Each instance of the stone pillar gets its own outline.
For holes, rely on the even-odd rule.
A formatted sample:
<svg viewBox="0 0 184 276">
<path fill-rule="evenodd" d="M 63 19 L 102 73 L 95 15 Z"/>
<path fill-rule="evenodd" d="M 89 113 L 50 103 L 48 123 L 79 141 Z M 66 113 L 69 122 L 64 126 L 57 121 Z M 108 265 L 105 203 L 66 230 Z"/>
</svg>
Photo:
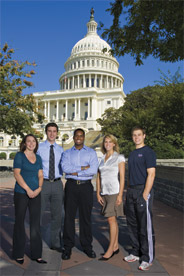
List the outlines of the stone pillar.
<svg viewBox="0 0 184 276">
<path fill-rule="evenodd" d="M 86 85 L 85 74 L 83 76 L 83 88 L 86 88 Z"/>
<path fill-rule="evenodd" d="M 97 111 L 97 107 L 96 104 L 97 106 L 96 99 L 96 98 L 92 98 L 92 117 L 94 120 L 97 116 L 96 111 Z"/>
<path fill-rule="evenodd" d="M 50 101 L 48 101 L 48 121 L 50 121 Z"/>
<path fill-rule="evenodd" d="M 73 75 L 72 80 L 72 89 L 75 89 L 75 79 Z"/>
<path fill-rule="evenodd" d="M 91 116 L 90 112 L 91 112 L 90 106 L 91 102 L 90 98 L 88 98 L 88 120 Z"/>
<path fill-rule="evenodd" d="M 75 114 L 74 119 L 78 118 L 77 117 L 77 99 L 75 99 Z"/>
<path fill-rule="evenodd" d="M 109 88 L 108 76 L 106 76 L 106 88 Z"/>
<path fill-rule="evenodd" d="M 45 100 L 44 105 L 44 115 L 46 119 L 47 116 L 47 102 Z"/>
<path fill-rule="evenodd" d="M 78 103 L 78 117 L 80 121 L 81 119 L 81 113 L 80 106 L 81 100 L 79 98 Z"/>
<path fill-rule="evenodd" d="M 77 81 L 78 79 L 78 83 L 77 86 L 79 90 L 80 87 L 80 79 L 78 74 Z"/>
<path fill-rule="evenodd" d="M 59 101 L 57 99 L 56 110 L 56 122 L 58 122 L 59 118 Z"/>
<path fill-rule="evenodd" d="M 66 100 L 65 103 L 65 120 L 68 121 L 68 100 Z"/>
</svg>

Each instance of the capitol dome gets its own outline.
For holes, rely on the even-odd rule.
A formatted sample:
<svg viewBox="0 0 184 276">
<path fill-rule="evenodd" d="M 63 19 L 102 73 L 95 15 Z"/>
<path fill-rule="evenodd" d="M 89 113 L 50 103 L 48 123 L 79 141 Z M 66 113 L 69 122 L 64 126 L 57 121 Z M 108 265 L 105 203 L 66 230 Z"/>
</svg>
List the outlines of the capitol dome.
<svg viewBox="0 0 184 276">
<path fill-rule="evenodd" d="M 92 9 L 91 13 L 90 20 L 87 24 L 88 31 L 85 37 L 76 43 L 72 49 L 71 54 L 71 56 L 85 52 L 92 52 L 90 51 L 98 52 L 102 53 L 103 49 L 106 49 L 105 53 L 106 52 L 109 56 L 111 48 L 107 42 L 100 38 L 100 37 L 97 33 L 97 24 L 94 20 L 94 13 Z"/>
</svg>

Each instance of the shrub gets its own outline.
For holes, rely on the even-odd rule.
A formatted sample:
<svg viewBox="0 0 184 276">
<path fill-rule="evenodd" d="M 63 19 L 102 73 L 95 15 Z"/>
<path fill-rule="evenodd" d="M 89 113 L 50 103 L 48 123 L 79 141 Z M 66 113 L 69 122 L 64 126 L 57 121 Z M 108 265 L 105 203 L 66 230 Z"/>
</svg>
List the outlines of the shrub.
<svg viewBox="0 0 184 276">
<path fill-rule="evenodd" d="M 6 160 L 7 156 L 8 155 L 4 152 L 1 152 L 0 155 L 0 160 L 4 160 L 2 159 Z"/>
</svg>

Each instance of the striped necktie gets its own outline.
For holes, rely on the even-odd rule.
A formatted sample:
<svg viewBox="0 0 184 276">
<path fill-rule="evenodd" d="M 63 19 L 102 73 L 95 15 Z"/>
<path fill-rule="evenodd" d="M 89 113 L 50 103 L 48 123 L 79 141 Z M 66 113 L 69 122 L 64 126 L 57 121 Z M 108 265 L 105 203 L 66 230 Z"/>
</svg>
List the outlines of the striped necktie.
<svg viewBox="0 0 184 276">
<path fill-rule="evenodd" d="M 53 145 L 51 145 L 50 148 L 49 164 L 49 180 L 54 180 L 55 178 L 55 159 Z"/>
</svg>

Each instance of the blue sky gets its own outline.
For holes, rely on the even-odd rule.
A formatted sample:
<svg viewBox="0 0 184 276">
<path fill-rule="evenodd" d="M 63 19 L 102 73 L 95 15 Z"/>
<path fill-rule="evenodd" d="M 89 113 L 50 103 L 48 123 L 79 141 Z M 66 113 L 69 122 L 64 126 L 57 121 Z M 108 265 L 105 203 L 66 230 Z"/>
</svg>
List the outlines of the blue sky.
<svg viewBox="0 0 184 276">
<path fill-rule="evenodd" d="M 6 41 L 9 46 L 15 50 L 14 58 L 23 61 L 27 60 L 31 62 L 35 61 L 37 65 L 35 69 L 36 73 L 32 79 L 34 86 L 25 90 L 25 93 L 30 93 L 42 91 L 55 90 L 59 90 L 59 78 L 64 71 L 64 64 L 69 57 L 72 49 L 75 44 L 87 34 L 87 27 L 86 25 L 89 20 L 91 6 L 95 11 L 95 20 L 98 24 L 101 20 L 108 28 L 112 22 L 112 16 L 105 10 L 110 7 L 109 0 L 102 1 L 98 0 L 94 1 L 85 0 L 81 1 L 64 1 L 60 0 L 56 1 L 24 1 L 26 0 L 18 1 L 1 0 L 0 4 L 1 18 L 1 47 Z M 154 85 L 156 81 L 160 81 L 160 73 L 158 69 L 166 73 L 169 69 L 173 75 L 176 72 L 178 67 L 183 68 L 183 62 L 169 63 L 161 62 L 151 57 L 147 58 L 142 66 L 136 66 L 132 57 L 127 55 L 117 59 L 120 66 L 119 71 L 123 76 L 125 80 L 124 85 L 124 92 L 127 94 L 133 91 L 148 85 Z M 101 36 L 101 31 L 97 33 Z"/>
</svg>

